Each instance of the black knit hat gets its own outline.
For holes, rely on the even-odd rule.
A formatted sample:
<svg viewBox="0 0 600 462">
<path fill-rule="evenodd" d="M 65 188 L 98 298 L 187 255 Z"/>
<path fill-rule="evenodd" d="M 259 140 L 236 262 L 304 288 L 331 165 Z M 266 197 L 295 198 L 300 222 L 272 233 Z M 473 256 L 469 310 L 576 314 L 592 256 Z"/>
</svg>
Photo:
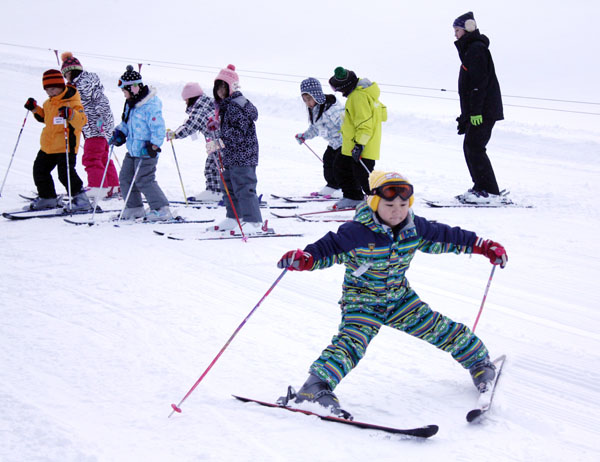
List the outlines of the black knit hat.
<svg viewBox="0 0 600 462">
<path fill-rule="evenodd" d="M 329 83 L 333 90 L 341 92 L 344 96 L 348 96 L 354 89 L 358 83 L 358 78 L 354 72 L 346 69 L 342 67 L 337 67 L 334 72 L 334 76 L 329 79 Z"/>
<path fill-rule="evenodd" d="M 143 85 L 142 78 L 141 74 L 139 72 L 135 71 L 132 65 L 128 65 L 125 72 L 119 80 L 118 84 L 119 88 L 125 88 L 136 84 Z"/>
<path fill-rule="evenodd" d="M 468 12 L 455 19 L 453 23 L 453 27 L 457 27 L 463 29 L 467 32 L 472 32 L 476 30 L 477 26 L 476 22 L 474 18 L 473 12 Z"/>
</svg>

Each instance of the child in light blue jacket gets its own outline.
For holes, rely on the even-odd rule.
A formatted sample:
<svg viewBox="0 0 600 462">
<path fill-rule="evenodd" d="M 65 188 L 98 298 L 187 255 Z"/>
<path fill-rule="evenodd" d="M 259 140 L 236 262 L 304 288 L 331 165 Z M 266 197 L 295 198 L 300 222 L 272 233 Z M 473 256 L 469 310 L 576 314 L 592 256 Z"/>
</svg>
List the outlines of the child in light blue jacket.
<svg viewBox="0 0 600 462">
<path fill-rule="evenodd" d="M 145 217 L 149 221 L 163 221 L 172 219 L 168 200 L 156 181 L 155 176 L 160 149 L 165 137 L 165 125 L 162 115 L 162 103 L 156 95 L 156 90 L 143 84 L 141 75 L 129 65 L 119 81 L 119 86 L 123 91 L 126 100 L 122 116 L 122 121 L 115 129 L 109 144 L 119 146 L 125 143 L 128 149 L 119 176 L 123 197 L 128 197 L 121 219 L 133 219 Z M 150 209 L 146 215 L 143 207 L 142 194 L 146 197 Z"/>
<path fill-rule="evenodd" d="M 301 82 L 300 90 L 302 98 L 307 107 L 310 126 L 304 133 L 299 133 L 294 136 L 300 145 L 307 140 L 320 136 L 327 140 L 328 145 L 323 155 L 323 172 L 326 184 L 318 193 L 312 194 L 335 197 L 341 197 L 339 181 L 335 173 L 336 169 L 335 164 L 341 153 L 342 140 L 341 129 L 344 107 L 337 101 L 335 96 L 330 94 L 324 95 L 320 82 L 315 78 L 307 78 Z"/>
</svg>

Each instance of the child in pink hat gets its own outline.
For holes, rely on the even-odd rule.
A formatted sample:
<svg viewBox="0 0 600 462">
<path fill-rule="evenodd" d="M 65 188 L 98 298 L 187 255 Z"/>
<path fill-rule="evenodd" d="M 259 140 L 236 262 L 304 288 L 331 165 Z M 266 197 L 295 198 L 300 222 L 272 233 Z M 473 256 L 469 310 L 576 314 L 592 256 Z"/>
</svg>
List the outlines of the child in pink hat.
<svg viewBox="0 0 600 462">
<path fill-rule="evenodd" d="M 166 135 L 167 141 L 185 138 L 189 136 L 194 140 L 197 138 L 197 132 L 201 132 L 204 136 L 206 141 L 209 141 L 214 135 L 207 127 L 209 120 L 214 114 L 215 108 L 213 98 L 205 94 L 199 83 L 193 82 L 188 82 L 183 89 L 181 95 L 186 104 L 185 110 L 188 115 L 187 120 L 179 127 L 175 131 L 167 130 Z M 197 195 L 193 196 L 193 200 L 214 202 L 218 202 L 222 199 L 222 195 L 218 165 L 215 161 L 213 156 L 206 157 L 204 173 L 206 186 L 206 190 Z"/>
<path fill-rule="evenodd" d="M 255 124 L 258 117 L 257 108 L 240 92 L 239 77 L 235 70 L 235 66 L 230 64 L 219 72 L 215 80 L 213 91 L 216 106 L 215 117 L 209 127 L 219 131 L 213 142 L 206 144 L 209 155 L 216 156 L 222 164 L 226 189 L 230 192 L 231 200 L 227 197 L 223 197 L 227 210 L 226 219 L 216 227 L 220 230 L 239 230 L 236 217 L 236 212 L 245 235 L 261 234 L 267 232 L 262 220 L 256 188 L 257 184 L 256 168 L 258 164 L 259 148 Z"/>
</svg>

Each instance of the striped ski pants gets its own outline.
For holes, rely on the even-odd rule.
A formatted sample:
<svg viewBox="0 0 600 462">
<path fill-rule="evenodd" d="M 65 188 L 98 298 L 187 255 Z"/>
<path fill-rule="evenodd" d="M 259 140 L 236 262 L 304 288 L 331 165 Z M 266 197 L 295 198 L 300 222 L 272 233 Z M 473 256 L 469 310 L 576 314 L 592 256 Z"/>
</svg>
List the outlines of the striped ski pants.
<svg viewBox="0 0 600 462">
<path fill-rule="evenodd" d="M 377 334 L 382 325 L 394 328 L 426 341 L 439 349 L 450 353 L 454 359 L 467 369 L 489 355 L 484 344 L 468 327 L 434 311 L 410 288 L 406 296 L 390 309 L 380 312 L 376 310 L 363 311 L 355 310 L 343 310 L 342 320 L 337 334 L 333 337 L 332 342 L 311 366 L 309 372 L 326 381 L 333 390 L 339 383 L 358 363 L 363 357 L 370 342 Z"/>
</svg>

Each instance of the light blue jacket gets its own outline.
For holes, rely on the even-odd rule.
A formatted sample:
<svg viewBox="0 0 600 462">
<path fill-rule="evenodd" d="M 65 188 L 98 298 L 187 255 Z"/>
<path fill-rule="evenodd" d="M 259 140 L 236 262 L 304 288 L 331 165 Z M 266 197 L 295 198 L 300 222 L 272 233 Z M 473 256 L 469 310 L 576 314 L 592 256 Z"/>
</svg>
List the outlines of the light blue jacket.
<svg viewBox="0 0 600 462">
<path fill-rule="evenodd" d="M 126 137 L 126 145 L 130 155 L 134 157 L 140 157 L 149 155 L 144 147 L 148 140 L 153 144 L 160 147 L 164 141 L 166 129 L 164 120 L 162 114 L 162 103 L 156 95 L 156 89 L 150 87 L 148 95 L 141 100 L 132 108 L 126 105 L 123 115 L 123 121 L 115 128 L 123 132 Z"/>
</svg>

